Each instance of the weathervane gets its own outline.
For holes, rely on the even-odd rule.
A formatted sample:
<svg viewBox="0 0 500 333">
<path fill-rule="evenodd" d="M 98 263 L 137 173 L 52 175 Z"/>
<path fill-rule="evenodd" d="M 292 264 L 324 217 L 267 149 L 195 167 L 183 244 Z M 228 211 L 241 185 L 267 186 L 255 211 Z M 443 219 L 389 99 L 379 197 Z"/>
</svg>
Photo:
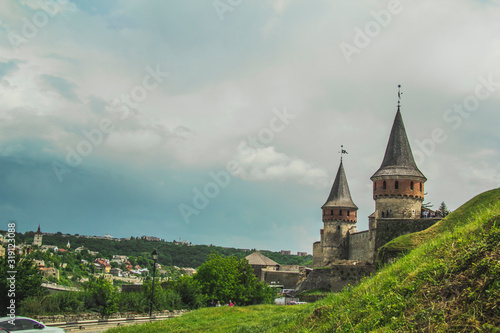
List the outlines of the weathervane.
<svg viewBox="0 0 500 333">
<path fill-rule="evenodd" d="M 401 85 L 398 85 L 398 105 L 397 103 L 398 110 L 399 112 L 400 106 L 401 96 L 403 93 L 401 91 Z"/>
<path fill-rule="evenodd" d="M 343 154 L 348 154 L 348 153 L 347 151 L 343 149 L 343 145 L 341 145 L 341 150 L 339 152 L 341 155 L 341 160 L 342 162 L 342 158 Z"/>
</svg>

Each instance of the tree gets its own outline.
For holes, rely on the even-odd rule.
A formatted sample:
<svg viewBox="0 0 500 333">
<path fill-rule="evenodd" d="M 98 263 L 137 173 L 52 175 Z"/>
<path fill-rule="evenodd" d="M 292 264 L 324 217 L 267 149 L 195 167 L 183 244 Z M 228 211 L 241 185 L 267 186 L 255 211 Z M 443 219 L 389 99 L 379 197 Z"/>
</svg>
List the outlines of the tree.
<svg viewBox="0 0 500 333">
<path fill-rule="evenodd" d="M 245 258 L 239 259 L 234 256 L 223 258 L 217 253 L 209 255 L 209 260 L 200 266 L 193 278 L 199 283 L 202 291 L 208 299 L 218 300 L 222 302 L 235 301 L 236 304 L 243 305 L 265 303 L 271 303 L 274 298 L 274 291 L 263 282 L 259 282 L 253 274 L 253 269 Z"/>
<path fill-rule="evenodd" d="M 83 283 L 83 288 L 86 294 L 86 308 L 97 311 L 103 317 L 107 315 L 111 314 L 117 311 L 118 307 L 118 295 L 117 290 L 110 281 L 106 280 L 102 275 L 98 278 L 90 277 L 88 282 Z"/>
<path fill-rule="evenodd" d="M 176 293 L 180 296 L 182 303 L 191 309 L 199 308 L 204 306 L 206 302 L 206 296 L 202 292 L 199 282 L 192 277 L 188 276 L 183 276 L 173 282 L 173 288 Z"/>
<path fill-rule="evenodd" d="M 438 211 L 440 214 L 440 215 L 444 217 L 445 216 L 448 214 L 449 214 L 449 210 L 448 210 L 446 205 L 444 201 L 440 204 L 440 205 L 438 209 Z"/>
<path fill-rule="evenodd" d="M 15 306 L 18 307 L 23 300 L 30 296 L 38 295 L 41 291 L 42 277 L 38 270 L 35 266 L 33 261 L 29 260 L 21 260 L 20 256 L 15 256 L 15 267 L 11 267 L 8 258 L 8 254 L 4 258 L 0 258 L 0 315 L 5 315 L 8 307 L 12 299 L 15 300 Z M 15 273 L 8 273 L 10 272 L 17 272 Z"/>
</svg>

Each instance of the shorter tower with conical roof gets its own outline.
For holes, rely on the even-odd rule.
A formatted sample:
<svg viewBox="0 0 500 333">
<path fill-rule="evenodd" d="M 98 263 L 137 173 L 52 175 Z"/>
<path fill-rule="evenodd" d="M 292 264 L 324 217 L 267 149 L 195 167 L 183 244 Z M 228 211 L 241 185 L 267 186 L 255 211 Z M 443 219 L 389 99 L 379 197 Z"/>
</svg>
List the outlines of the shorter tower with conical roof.
<svg viewBox="0 0 500 333">
<path fill-rule="evenodd" d="M 356 232 L 357 212 L 358 208 L 352 200 L 342 161 L 342 158 L 337 173 L 337 174 L 330 192 L 328 199 L 322 207 L 322 218 L 324 226 L 321 230 L 321 240 L 313 244 L 313 266 L 324 266 L 336 260 L 344 259 L 348 259 L 348 238 L 350 233 Z"/>
</svg>

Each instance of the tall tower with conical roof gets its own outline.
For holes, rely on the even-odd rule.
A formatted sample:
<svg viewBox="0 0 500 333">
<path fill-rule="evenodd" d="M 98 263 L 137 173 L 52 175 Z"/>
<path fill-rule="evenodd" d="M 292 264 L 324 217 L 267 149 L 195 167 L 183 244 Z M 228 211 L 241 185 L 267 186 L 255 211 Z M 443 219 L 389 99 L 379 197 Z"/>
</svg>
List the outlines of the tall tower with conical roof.
<svg viewBox="0 0 500 333">
<path fill-rule="evenodd" d="M 39 225 L 37 230 L 34 235 L 33 245 L 36 245 L 40 247 L 42 244 L 43 235 L 40 229 L 40 225 Z"/>
<path fill-rule="evenodd" d="M 411 219 L 420 218 L 422 201 L 424 200 L 424 184 L 427 179 L 418 168 L 415 162 L 406 133 L 400 109 L 400 103 L 398 99 L 398 104 L 397 111 L 392 128 L 382 164 L 379 169 L 375 172 L 371 178 L 373 185 L 373 198 L 376 203 L 376 209 L 370 220 L 384 218 Z"/>
<path fill-rule="evenodd" d="M 327 200 L 321 208 L 324 227 L 321 231 L 321 240 L 313 244 L 313 266 L 323 266 L 333 261 L 341 259 L 348 259 L 348 242 L 349 233 L 356 232 L 357 212 L 358 208 L 354 203 L 351 196 L 342 161 L 342 158 L 337 173 L 337 174 Z"/>
</svg>

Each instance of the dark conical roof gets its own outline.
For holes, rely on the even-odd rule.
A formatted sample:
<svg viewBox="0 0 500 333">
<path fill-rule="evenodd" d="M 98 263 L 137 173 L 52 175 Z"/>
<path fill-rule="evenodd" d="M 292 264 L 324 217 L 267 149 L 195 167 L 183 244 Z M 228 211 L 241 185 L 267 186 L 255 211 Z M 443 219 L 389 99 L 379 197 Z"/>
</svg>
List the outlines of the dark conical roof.
<svg viewBox="0 0 500 333">
<path fill-rule="evenodd" d="M 351 197 L 346 176 L 344 170 L 342 160 L 341 162 L 335 179 L 329 196 L 326 202 L 321 208 L 346 208 L 359 209 L 354 203 Z"/>
<path fill-rule="evenodd" d="M 425 182 L 426 178 L 418 168 L 415 163 L 409 142 L 406 133 L 403 121 L 399 107 L 396 114 L 383 161 L 380 167 L 371 178 L 372 180 L 376 177 L 383 176 L 405 176 L 422 178 Z"/>
</svg>

